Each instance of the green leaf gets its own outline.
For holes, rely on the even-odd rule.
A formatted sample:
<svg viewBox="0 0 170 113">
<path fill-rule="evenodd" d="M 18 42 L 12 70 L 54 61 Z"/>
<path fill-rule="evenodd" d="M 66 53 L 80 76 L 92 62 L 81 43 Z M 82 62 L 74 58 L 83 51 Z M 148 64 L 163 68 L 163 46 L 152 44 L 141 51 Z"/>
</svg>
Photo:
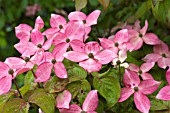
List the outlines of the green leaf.
<svg viewBox="0 0 170 113">
<path fill-rule="evenodd" d="M 82 80 L 86 78 L 87 77 L 87 73 L 84 69 L 79 66 L 77 66 L 73 68 L 69 70 L 68 69 L 69 82 L 77 81 L 78 80 Z"/>
<path fill-rule="evenodd" d="M 24 83 L 25 85 L 34 83 L 34 76 L 31 71 L 28 71 L 26 75 L 25 76 Z"/>
<path fill-rule="evenodd" d="M 165 104 L 169 102 L 164 102 L 164 101 L 154 98 L 156 97 L 151 97 L 150 102 L 151 102 L 151 106 L 150 110 L 164 110 L 168 109 L 168 106 Z"/>
<path fill-rule="evenodd" d="M 0 12 L 0 29 L 2 29 L 5 25 L 5 14 L 2 12 Z"/>
<path fill-rule="evenodd" d="M 36 104 L 37 105 L 41 108 L 43 112 L 48 113 L 54 113 L 55 111 L 55 107 L 56 103 L 55 98 L 54 98 L 51 96 L 46 94 L 45 90 L 41 89 L 37 89 L 29 98 L 29 102 L 32 103 Z"/>
<path fill-rule="evenodd" d="M 76 81 L 74 82 L 73 82 L 67 85 L 66 88 L 72 95 L 73 100 L 77 95 L 81 89 L 81 81 Z"/>
<path fill-rule="evenodd" d="M 110 108 L 116 104 L 117 103 L 120 96 L 120 91 L 121 91 L 119 82 L 115 78 L 111 76 L 106 76 L 108 77 L 104 77 L 100 79 L 96 77 L 94 77 L 93 82 L 94 88 L 98 90 L 99 94 L 103 96 L 106 100 L 107 102 L 108 108 Z"/>
<path fill-rule="evenodd" d="M 25 85 L 19 89 L 21 93 L 21 95 L 23 95 L 29 91 L 29 90 L 33 90 L 36 86 L 36 84 L 32 85 L 34 84 L 28 84 L 26 85 Z"/>
<path fill-rule="evenodd" d="M 99 100 L 98 106 L 96 110 L 97 112 L 98 113 L 103 113 L 104 109 L 104 103 L 103 105 L 102 101 Z"/>
<path fill-rule="evenodd" d="M 77 11 L 81 10 L 82 8 L 86 7 L 87 3 L 87 0 L 75 0 L 75 7 Z"/>
<path fill-rule="evenodd" d="M 107 7 L 108 8 L 110 1 L 111 0 L 98 0 L 103 7 L 106 12 Z"/>
<path fill-rule="evenodd" d="M 24 102 L 26 101 L 20 98 L 14 98 L 10 100 L 6 103 L 2 113 L 28 113 L 29 108 L 30 106 L 28 102 Z"/>
<path fill-rule="evenodd" d="M 85 79 L 85 80 L 82 81 L 81 84 L 82 87 L 81 87 L 83 91 L 87 92 L 91 91 L 91 86 L 89 82 Z"/>
<path fill-rule="evenodd" d="M 96 77 L 100 78 L 108 74 L 111 68 L 108 69 L 108 70 L 103 73 L 95 72 L 90 73 L 94 76 L 98 76 Z"/>
</svg>

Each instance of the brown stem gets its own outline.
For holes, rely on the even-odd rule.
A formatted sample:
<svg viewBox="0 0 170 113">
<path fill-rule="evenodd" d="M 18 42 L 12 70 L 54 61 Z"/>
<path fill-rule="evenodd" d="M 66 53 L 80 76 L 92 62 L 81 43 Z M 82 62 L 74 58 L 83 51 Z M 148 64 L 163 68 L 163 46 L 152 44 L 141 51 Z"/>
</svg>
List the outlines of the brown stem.
<svg viewBox="0 0 170 113">
<path fill-rule="evenodd" d="M 33 70 L 34 69 L 31 69 L 32 73 L 34 76 L 34 78 L 37 78 Z M 37 82 L 39 89 L 41 87 L 39 83 Z"/>
<path fill-rule="evenodd" d="M 13 83 L 14 83 L 18 92 L 20 96 L 21 99 L 22 97 L 22 96 L 19 90 L 19 88 L 15 80 L 16 79 L 13 79 Z"/>
</svg>

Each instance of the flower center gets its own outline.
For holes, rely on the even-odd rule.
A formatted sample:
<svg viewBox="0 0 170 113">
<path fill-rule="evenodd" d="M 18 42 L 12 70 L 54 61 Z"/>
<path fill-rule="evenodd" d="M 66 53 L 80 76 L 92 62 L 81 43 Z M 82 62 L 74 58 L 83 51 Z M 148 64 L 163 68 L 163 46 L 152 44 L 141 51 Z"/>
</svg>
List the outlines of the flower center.
<svg viewBox="0 0 170 113">
<path fill-rule="evenodd" d="M 137 92 L 138 91 L 138 87 L 134 87 L 134 91 Z"/>
<path fill-rule="evenodd" d="M 120 44 L 116 42 L 115 45 L 115 47 L 118 47 L 119 45 Z"/>
<path fill-rule="evenodd" d="M 83 23 L 86 24 L 86 20 L 83 20 Z"/>
<path fill-rule="evenodd" d="M 59 25 L 59 29 L 62 29 L 64 27 L 61 25 Z"/>
<path fill-rule="evenodd" d="M 14 71 L 11 69 L 7 72 L 11 75 L 13 75 Z"/>
<path fill-rule="evenodd" d="M 166 54 L 162 54 L 162 57 L 166 58 Z"/>
<path fill-rule="evenodd" d="M 118 65 L 122 64 L 121 63 L 121 61 L 119 60 L 115 63 Z"/>
<path fill-rule="evenodd" d="M 94 57 L 93 53 L 89 53 L 88 56 L 90 58 L 94 58 Z"/>
<path fill-rule="evenodd" d="M 140 76 L 142 74 L 142 70 L 140 70 L 138 72 Z"/>
<path fill-rule="evenodd" d="M 38 48 L 42 48 L 42 45 L 40 44 L 37 45 Z"/>
<path fill-rule="evenodd" d="M 53 64 L 57 63 L 56 62 L 55 58 L 54 60 L 53 58 L 51 62 L 53 63 L 51 64 Z"/>
<path fill-rule="evenodd" d="M 70 41 L 69 37 L 68 39 L 67 37 L 66 42 L 69 43 Z"/>
<path fill-rule="evenodd" d="M 24 61 L 25 59 L 25 62 L 29 62 L 30 58 L 29 57 L 25 57 Z"/>
<path fill-rule="evenodd" d="M 139 37 L 143 37 L 143 36 L 140 32 Z"/>
<path fill-rule="evenodd" d="M 87 113 L 85 111 L 81 111 L 81 113 Z"/>
</svg>

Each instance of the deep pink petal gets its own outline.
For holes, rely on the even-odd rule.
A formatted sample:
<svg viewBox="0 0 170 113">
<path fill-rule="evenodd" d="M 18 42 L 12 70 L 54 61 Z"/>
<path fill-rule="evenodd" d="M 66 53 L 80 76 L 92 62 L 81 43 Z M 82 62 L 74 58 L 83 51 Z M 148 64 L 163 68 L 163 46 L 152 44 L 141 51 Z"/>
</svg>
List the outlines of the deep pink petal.
<svg viewBox="0 0 170 113">
<path fill-rule="evenodd" d="M 169 85 L 170 83 L 170 67 L 166 72 L 166 79 Z"/>
<path fill-rule="evenodd" d="M 86 21 L 86 25 L 90 26 L 93 25 L 97 24 L 97 20 L 101 12 L 100 10 L 96 10 L 94 11 L 88 15 Z"/>
<path fill-rule="evenodd" d="M 100 51 L 100 45 L 96 42 L 89 42 L 85 44 L 85 52 L 86 54 L 93 53 L 93 55 L 94 55 Z"/>
<path fill-rule="evenodd" d="M 107 49 L 113 47 L 114 47 L 114 42 L 112 40 L 104 38 L 99 38 L 101 46 L 105 49 Z"/>
<path fill-rule="evenodd" d="M 156 98 L 167 101 L 168 100 L 170 100 L 170 85 L 166 85 L 168 86 L 163 87 L 159 92 L 156 97 Z"/>
<path fill-rule="evenodd" d="M 90 33 L 91 29 L 91 27 L 85 27 L 85 34 L 83 42 L 84 42 L 89 38 L 88 34 Z"/>
<path fill-rule="evenodd" d="M 29 41 L 30 37 L 30 32 L 32 29 L 32 27 L 26 24 L 20 24 L 19 26 L 15 27 L 15 33 L 17 38 L 21 40 L 28 41 Z"/>
<path fill-rule="evenodd" d="M 45 62 L 50 62 L 54 59 L 55 59 L 52 53 L 50 52 L 45 52 L 44 54 L 45 58 Z"/>
<path fill-rule="evenodd" d="M 145 43 L 149 45 L 155 45 L 160 44 L 160 40 L 159 39 L 155 34 L 151 33 L 148 33 L 146 34 L 142 37 Z"/>
<path fill-rule="evenodd" d="M 76 20 L 81 21 L 86 20 L 86 16 L 83 12 L 77 11 L 73 12 L 72 12 L 68 15 L 68 19 L 71 21 Z"/>
<path fill-rule="evenodd" d="M 131 96 L 134 92 L 135 91 L 131 88 L 125 88 L 127 87 L 121 89 L 121 94 L 118 102 L 123 102 L 124 101 Z"/>
<path fill-rule="evenodd" d="M 71 94 L 68 90 L 65 90 L 61 93 L 59 93 L 56 99 L 56 107 L 59 108 L 64 108 L 69 109 L 69 105 L 71 100 L 72 95 Z"/>
<path fill-rule="evenodd" d="M 66 20 L 63 16 L 55 14 L 51 14 L 50 23 L 51 27 L 54 27 L 52 28 L 56 27 L 60 28 L 59 27 L 61 24 L 63 28 L 66 23 Z"/>
<path fill-rule="evenodd" d="M 136 30 L 128 30 L 129 38 L 132 38 L 137 36 L 138 38 L 139 34 Z"/>
<path fill-rule="evenodd" d="M 54 64 L 54 68 L 55 74 L 58 76 L 56 77 L 63 78 L 68 78 L 66 69 L 62 62 L 58 62 Z"/>
<path fill-rule="evenodd" d="M 160 55 L 153 53 L 149 53 L 151 54 L 147 54 L 142 60 L 146 62 L 156 62 L 162 57 Z"/>
<path fill-rule="evenodd" d="M 74 51 L 70 51 L 66 53 L 63 55 L 63 56 L 68 59 L 74 62 L 79 62 L 89 58 L 85 53 L 78 52 Z"/>
<path fill-rule="evenodd" d="M 143 63 L 140 68 L 141 71 L 142 69 L 142 72 L 147 72 L 156 64 L 153 62 L 146 62 L 148 63 Z"/>
<path fill-rule="evenodd" d="M 159 67 L 164 69 L 168 66 L 170 65 L 170 58 L 163 58 L 165 57 L 161 58 L 158 60 L 158 65 Z"/>
<path fill-rule="evenodd" d="M 44 22 L 40 16 L 39 15 L 36 19 L 34 29 L 40 30 L 41 29 L 44 27 Z"/>
<path fill-rule="evenodd" d="M 138 77 L 137 73 L 128 69 L 126 69 L 124 75 L 123 81 L 125 86 L 128 87 L 129 87 L 133 88 L 138 86 L 140 82 L 139 75 Z"/>
<path fill-rule="evenodd" d="M 155 45 L 153 49 L 154 49 L 154 53 L 156 53 L 160 55 L 165 54 L 168 52 L 169 52 L 169 50 L 168 45 L 161 41 L 159 45 Z"/>
<path fill-rule="evenodd" d="M 137 36 L 132 38 L 129 40 L 129 44 L 132 46 L 127 47 L 131 50 L 137 50 L 141 48 L 143 44 L 143 42 L 142 38 L 141 38 Z M 131 48 L 130 49 L 130 47 L 131 47 Z"/>
<path fill-rule="evenodd" d="M 80 66 L 84 68 L 87 72 L 91 73 L 92 72 L 96 72 L 100 70 L 102 66 L 102 64 L 97 61 L 93 59 L 89 58 L 89 59 L 83 61 L 79 63 Z"/>
<path fill-rule="evenodd" d="M 61 43 L 56 46 L 55 47 L 52 52 L 53 55 L 57 61 L 63 61 L 64 57 L 63 54 L 64 56 L 64 52 L 65 54 L 69 46 L 69 44 L 64 42 L 65 43 Z"/>
<path fill-rule="evenodd" d="M 40 65 L 43 61 L 44 63 L 43 59 L 44 61 L 44 55 L 45 57 L 44 51 L 39 51 L 35 53 L 35 55 L 30 58 L 30 61 L 33 65 L 34 64 Z"/>
<path fill-rule="evenodd" d="M 145 113 L 149 113 L 150 105 L 150 101 L 147 96 L 146 96 L 140 92 L 135 92 L 134 95 L 134 101 L 136 106 L 139 111 Z"/>
<path fill-rule="evenodd" d="M 53 40 L 53 38 L 49 39 L 47 39 L 47 40 L 42 47 L 44 50 L 49 50 L 52 44 Z"/>
<path fill-rule="evenodd" d="M 21 58 L 15 57 L 10 57 L 6 59 L 4 63 L 5 63 L 12 69 L 19 69 L 23 67 L 25 64 L 26 66 L 26 62 Z"/>
<path fill-rule="evenodd" d="M 128 42 L 129 41 L 129 37 L 128 30 L 127 29 L 123 29 L 119 31 L 115 34 L 113 41 L 116 43 L 116 42 L 120 44 L 125 43 L 123 42 Z"/>
<path fill-rule="evenodd" d="M 83 104 L 82 107 L 83 111 L 89 112 L 90 111 L 95 111 L 98 105 L 98 97 L 97 90 L 94 90 L 90 91 L 85 99 Z"/>
<path fill-rule="evenodd" d="M 77 105 L 75 104 L 71 104 L 73 105 L 70 105 L 69 109 L 59 109 L 60 113 L 81 113 L 82 109 Z"/>
<path fill-rule="evenodd" d="M 61 43 L 66 42 L 67 39 L 69 39 L 69 37 L 65 37 L 67 36 L 63 33 L 59 33 L 55 35 L 54 34 L 53 40 L 54 38 L 53 43 L 55 45 L 57 45 Z"/>
<path fill-rule="evenodd" d="M 142 92 L 144 94 L 151 94 L 155 91 L 156 91 L 159 86 L 161 83 L 161 82 L 156 81 L 153 79 L 148 79 L 143 81 L 139 84 L 139 86 L 138 87 L 140 92 Z"/>
<path fill-rule="evenodd" d="M 73 51 L 84 52 L 84 47 L 85 45 L 82 41 L 78 40 L 72 40 L 70 43 L 70 45 L 73 50 Z"/>
<path fill-rule="evenodd" d="M 128 69 L 132 70 L 133 71 L 138 72 L 139 71 L 139 67 L 137 65 L 130 63 Z"/>
<path fill-rule="evenodd" d="M 10 89 L 12 84 L 12 76 L 5 76 L 1 78 L 0 79 L 0 95 L 7 93 Z"/>
<path fill-rule="evenodd" d="M 9 75 L 8 72 L 10 69 L 8 65 L 3 62 L 0 62 L 0 78 L 4 77 L 5 76 Z"/>
<path fill-rule="evenodd" d="M 149 21 L 145 20 L 145 25 L 139 32 L 143 35 L 145 35 L 147 31 L 148 27 L 148 22 Z"/>
<path fill-rule="evenodd" d="M 32 29 L 31 38 L 31 42 L 35 44 L 37 47 L 40 43 L 41 45 L 41 47 L 44 43 L 44 37 L 40 31 L 36 29 L 34 29 L 33 31 Z"/>
<path fill-rule="evenodd" d="M 96 59 L 102 64 L 107 64 L 113 60 L 113 59 L 117 57 L 117 55 L 113 52 L 109 50 L 104 50 L 102 51 L 97 53 L 94 57 Z"/>
<path fill-rule="evenodd" d="M 154 79 L 151 74 L 147 73 L 143 73 L 139 76 L 141 76 L 143 80 L 152 79 Z"/>
<path fill-rule="evenodd" d="M 35 73 L 36 77 L 34 81 L 37 82 L 43 82 L 47 81 L 50 77 L 51 72 L 52 70 L 53 64 L 48 62 L 45 62 L 40 65 L 38 67 Z"/>
</svg>

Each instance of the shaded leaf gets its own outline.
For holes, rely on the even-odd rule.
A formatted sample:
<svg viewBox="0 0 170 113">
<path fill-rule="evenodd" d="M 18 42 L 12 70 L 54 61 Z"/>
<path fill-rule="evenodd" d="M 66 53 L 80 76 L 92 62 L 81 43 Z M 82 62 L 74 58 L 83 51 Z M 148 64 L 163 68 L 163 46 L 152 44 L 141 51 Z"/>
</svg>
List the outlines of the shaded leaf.
<svg viewBox="0 0 170 113">
<path fill-rule="evenodd" d="M 108 7 L 110 2 L 110 1 L 111 0 L 98 0 L 103 7 L 105 11 Z"/>
<path fill-rule="evenodd" d="M 79 11 L 83 8 L 86 7 L 87 3 L 87 0 L 75 0 L 75 7 L 77 11 Z"/>
<path fill-rule="evenodd" d="M 74 99 L 81 89 L 81 81 L 76 81 L 74 82 L 73 82 L 67 85 L 66 88 L 72 95 L 73 100 Z"/>
</svg>

